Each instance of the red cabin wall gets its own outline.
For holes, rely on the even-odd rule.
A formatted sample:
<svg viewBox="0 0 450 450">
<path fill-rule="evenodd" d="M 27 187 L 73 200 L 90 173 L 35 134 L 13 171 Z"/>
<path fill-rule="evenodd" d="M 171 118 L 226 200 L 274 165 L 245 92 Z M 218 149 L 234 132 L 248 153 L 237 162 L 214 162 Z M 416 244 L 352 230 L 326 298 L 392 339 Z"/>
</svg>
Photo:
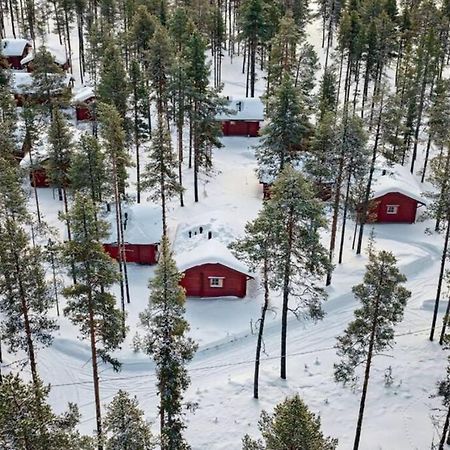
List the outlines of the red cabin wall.
<svg viewBox="0 0 450 450">
<path fill-rule="evenodd" d="M 222 131 L 224 136 L 242 136 L 257 137 L 259 134 L 260 125 L 259 121 L 248 122 L 246 121 L 222 121 Z"/>
<path fill-rule="evenodd" d="M 93 119 L 89 109 L 87 106 L 76 106 L 76 117 L 77 121 L 92 121 Z"/>
<path fill-rule="evenodd" d="M 373 200 L 375 204 L 370 214 L 373 215 L 372 221 L 379 223 L 415 223 L 418 202 L 415 200 L 400 193 L 393 192 Z M 398 209 L 397 214 L 387 214 L 387 205 L 398 205 Z"/>
<path fill-rule="evenodd" d="M 35 187 L 49 187 L 50 185 L 47 176 L 45 168 L 37 168 L 39 169 L 34 169 L 30 175 L 30 181 L 32 186 Z"/>
<path fill-rule="evenodd" d="M 157 244 L 132 244 L 126 243 L 125 246 L 126 258 L 127 262 L 131 262 L 140 264 L 149 265 L 156 264 L 157 260 Z M 114 259 L 118 260 L 118 246 L 115 244 L 103 244 L 105 251 Z"/>
<path fill-rule="evenodd" d="M 21 70 L 22 68 L 20 61 L 25 57 L 23 56 L 9 56 L 6 58 L 11 69 L 17 70 Z"/>
<path fill-rule="evenodd" d="M 184 273 L 184 277 L 179 284 L 185 288 L 187 296 L 198 297 L 216 297 L 233 296 L 241 298 L 245 297 L 246 293 L 247 283 L 248 276 L 220 264 L 205 264 L 188 269 Z M 210 281 L 209 277 L 223 277 L 223 287 L 210 287 Z"/>
</svg>

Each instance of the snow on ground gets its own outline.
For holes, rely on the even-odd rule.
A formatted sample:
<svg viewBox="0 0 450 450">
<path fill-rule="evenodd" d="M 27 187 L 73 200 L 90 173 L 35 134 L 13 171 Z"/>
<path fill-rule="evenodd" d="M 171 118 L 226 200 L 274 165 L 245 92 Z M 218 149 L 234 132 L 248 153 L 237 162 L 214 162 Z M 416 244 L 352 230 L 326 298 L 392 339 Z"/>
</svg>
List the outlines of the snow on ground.
<svg viewBox="0 0 450 450">
<path fill-rule="evenodd" d="M 327 316 L 318 324 L 290 319 L 288 339 L 288 381 L 279 379 L 279 340 L 280 328 L 279 297 L 274 294 L 265 332 L 265 354 L 261 369 L 260 400 L 252 399 L 253 362 L 256 338 L 251 328 L 259 316 L 261 294 L 255 281 L 245 299 L 187 299 L 186 316 L 191 325 L 191 335 L 199 344 L 199 349 L 189 368 L 192 382 L 185 399 L 198 404 L 195 413 L 187 413 L 187 437 L 194 450 L 239 449 L 242 436 L 246 433 L 257 435 L 257 420 L 262 409 L 270 410 L 287 395 L 298 392 L 313 410 L 321 415 L 324 433 L 339 438 L 339 450 L 351 448 L 359 401 L 359 388 L 355 391 L 335 384 L 332 377 L 335 339 L 347 325 L 357 304 L 351 293 L 351 287 L 362 280 L 366 255 L 355 256 L 351 250 L 353 225 L 349 222 L 343 264 L 336 267 L 325 308 Z M 361 446 L 365 450 L 423 450 L 429 448 L 435 432 L 430 416 L 440 402 L 429 397 L 435 390 L 435 382 L 444 375 L 446 355 L 437 344 L 427 340 L 442 249 L 442 236 L 425 233 L 426 228 L 433 228 L 429 221 L 409 225 L 375 225 L 366 229 L 366 237 L 373 230 L 377 247 L 392 251 L 398 258 L 400 268 L 408 278 L 407 287 L 413 292 L 403 320 L 397 330 L 397 342 L 393 350 L 375 358 L 369 389 Z M 236 235 L 242 234 L 246 221 L 255 217 L 261 206 L 262 192 L 254 172 L 256 165 L 253 148 L 259 139 L 226 137 L 222 139 L 224 147 L 214 151 L 214 175 L 202 178 L 200 203 L 193 202 L 192 170 L 185 167 L 186 192 L 184 209 L 174 199 L 169 209 L 170 235 L 175 235 L 178 224 L 196 223 L 205 217 L 229 224 Z M 38 353 L 39 369 L 44 381 L 52 384 L 50 400 L 56 410 L 63 410 L 68 401 L 77 402 L 83 415 L 80 430 L 90 434 L 95 428 L 89 345 L 77 339 L 78 331 L 62 316 L 53 346 Z M 156 423 L 158 402 L 153 364 L 143 355 L 132 352 L 132 337 L 139 331 L 138 314 L 146 307 L 148 295 L 147 282 L 154 274 L 154 267 L 129 264 L 128 270 L 132 302 L 127 306 L 130 334 L 117 356 L 123 363 L 122 372 L 115 374 L 106 366 L 101 373 L 101 396 L 105 406 L 120 387 L 137 396 L 149 419 Z M 232 64 L 226 56 L 223 67 L 224 95 L 241 96 L 245 94 L 245 78 L 241 73 L 242 57 L 234 57 Z M 62 233 L 63 228 L 57 217 L 62 204 L 51 189 L 38 189 L 44 219 Z M 308 27 L 309 39 L 319 51 L 321 40 L 320 28 L 316 22 Z M 392 366 L 393 385 L 385 388 L 385 370 Z M 260 73 L 256 95 L 263 93 L 264 81 Z M 19 356 L 5 354 L 5 365 L 14 362 Z M 78 84 L 76 55 L 73 61 Z M 35 207 L 30 199 L 30 210 Z M 130 172 L 131 183 L 135 175 Z"/>
</svg>

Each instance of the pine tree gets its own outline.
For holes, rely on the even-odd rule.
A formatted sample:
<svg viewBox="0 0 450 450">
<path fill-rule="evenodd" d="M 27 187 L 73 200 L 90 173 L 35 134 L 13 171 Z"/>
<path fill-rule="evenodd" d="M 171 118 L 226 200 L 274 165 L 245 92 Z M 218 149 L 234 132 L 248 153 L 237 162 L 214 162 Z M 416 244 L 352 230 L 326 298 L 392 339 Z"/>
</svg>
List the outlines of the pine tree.
<svg viewBox="0 0 450 450">
<path fill-rule="evenodd" d="M 167 202 L 173 197 L 179 193 L 182 188 L 179 184 L 176 171 L 177 167 L 175 155 L 172 148 L 171 138 L 166 123 L 161 114 L 158 115 L 157 127 L 153 135 L 147 163 L 143 176 L 142 189 L 151 191 L 151 200 L 161 204 L 162 212 L 163 235 L 167 235 Z"/>
<path fill-rule="evenodd" d="M 206 44 L 198 31 L 194 31 L 192 35 L 187 48 L 185 57 L 187 62 L 186 74 L 188 79 L 190 108 L 190 124 L 192 132 L 194 171 L 194 198 L 195 202 L 199 202 L 199 190 L 198 188 L 199 176 L 201 169 L 208 170 L 212 167 L 212 148 L 218 148 L 222 147 L 219 137 L 221 132 L 220 125 L 215 119 L 216 115 L 223 109 L 224 99 L 219 99 L 217 91 L 209 88 L 209 68 L 206 62 Z"/>
<path fill-rule="evenodd" d="M 140 342 L 140 348 L 154 360 L 156 367 L 157 383 L 160 399 L 159 412 L 160 420 L 161 450 L 181 450 L 190 448 L 183 435 L 184 427 L 182 408 L 183 395 L 189 384 L 189 378 L 185 364 L 192 359 L 197 346 L 186 334 L 189 330 L 189 325 L 183 316 L 184 312 L 185 293 L 179 282 L 182 276 L 178 271 L 170 251 L 168 239 L 163 237 L 161 247 L 161 253 L 154 277 L 149 283 L 150 295 L 148 306 L 140 316 L 141 323 L 147 333 Z"/>
<path fill-rule="evenodd" d="M 155 443 L 151 433 L 150 424 L 145 421 L 143 412 L 139 407 L 136 397 L 131 398 L 127 392 L 119 390 L 107 408 L 104 422 L 105 430 L 107 436 L 105 450 L 150 450 L 155 448 Z"/>
<path fill-rule="evenodd" d="M 101 408 L 99 374 L 98 370 L 99 360 L 111 364 L 114 370 L 120 370 L 120 363 L 109 354 L 119 347 L 124 338 L 124 325 L 125 317 L 116 307 L 116 298 L 107 290 L 118 281 L 118 274 L 111 259 L 105 252 L 101 243 L 108 235 L 108 224 L 98 218 L 98 211 L 89 196 L 80 194 L 75 197 L 74 203 L 68 215 L 72 225 L 73 236 L 72 241 L 65 243 L 64 254 L 66 259 L 70 262 L 74 261 L 77 283 L 64 289 L 64 294 L 67 299 L 67 304 L 64 311 L 74 325 L 78 326 L 81 334 L 81 339 L 86 339 L 90 341 L 96 415 L 97 444 L 98 450 L 103 450 L 103 438 Z"/>
<path fill-rule="evenodd" d="M 1 340 L 7 344 L 9 351 L 14 353 L 20 350 L 26 352 L 31 371 L 33 382 L 38 385 L 37 357 L 36 353 L 39 345 L 45 347 L 51 344 L 53 338 L 52 333 L 58 328 L 55 321 L 48 316 L 55 302 L 45 279 L 42 254 L 40 248 L 32 245 L 28 230 L 32 222 L 26 210 L 26 202 L 24 193 L 21 186 L 21 178 L 18 169 L 13 162 L 0 158 L 0 167 L 2 175 L 0 183 L 0 290 L 1 294 L 0 311 L 3 317 L 0 327 Z"/>
<path fill-rule="evenodd" d="M 326 297 L 324 290 L 318 286 L 319 281 L 329 268 L 329 263 L 325 249 L 320 242 L 319 230 L 325 227 L 326 222 L 322 204 L 315 197 L 313 189 L 301 173 L 295 171 L 291 166 L 287 165 L 272 187 L 270 199 L 264 205 L 262 213 L 272 225 L 274 229 L 274 240 L 272 264 L 276 286 L 282 290 L 283 305 L 282 310 L 281 347 L 281 378 L 286 379 L 287 320 L 289 311 L 293 312 L 296 317 L 308 317 L 314 320 L 321 320 L 324 314 L 320 304 Z"/>
<path fill-rule="evenodd" d="M 282 83 L 275 91 L 274 96 L 268 99 L 268 104 L 266 108 L 267 114 L 268 125 L 263 128 L 261 140 L 260 144 L 257 148 L 256 156 L 259 164 L 259 175 L 263 173 L 272 177 L 276 177 L 284 168 L 286 164 L 291 164 L 299 159 L 300 152 L 305 149 L 307 139 L 311 128 L 302 99 L 296 90 L 289 75 L 285 74 Z"/>
<path fill-rule="evenodd" d="M 46 401 L 50 390 L 49 387 L 45 387 L 39 379 L 36 384 L 23 382 L 18 375 L 6 374 L 0 384 L 0 446 L 6 450 L 10 449 L 81 450 L 93 450 L 92 442 L 88 437 L 82 436 L 77 432 L 76 427 L 79 422 L 80 416 L 76 405 L 70 403 L 67 411 L 60 415 L 56 415 Z"/>
<path fill-rule="evenodd" d="M 356 382 L 357 378 L 355 371 L 361 365 L 365 365 L 364 379 L 355 438 L 353 449 L 358 450 L 360 443 L 360 439 L 367 392 L 373 357 L 392 345 L 394 341 L 394 326 L 402 320 L 405 306 L 412 293 L 401 285 L 407 280 L 399 271 L 396 265 L 396 260 L 392 253 L 384 251 L 376 252 L 371 248 L 363 282 L 352 289 L 355 296 L 362 304 L 361 308 L 355 311 L 355 320 L 350 323 L 344 333 L 337 340 L 337 354 L 341 359 L 339 363 L 335 365 L 335 380 L 345 384 L 349 382 Z"/>
<path fill-rule="evenodd" d="M 270 286 L 274 284 L 273 275 L 272 258 L 273 260 L 272 250 L 276 244 L 273 242 L 274 234 L 272 225 L 262 211 L 255 220 L 246 224 L 245 231 L 245 237 L 232 243 L 230 247 L 233 252 L 241 259 L 246 262 L 253 272 L 260 271 L 262 278 L 261 282 L 264 292 L 264 301 L 261 310 L 261 315 L 256 325 L 258 329 L 258 335 L 256 349 L 254 376 L 254 386 L 253 395 L 255 399 L 259 398 L 259 373 L 265 321 L 267 311 L 269 307 L 270 297 Z"/>
<path fill-rule="evenodd" d="M 319 119 L 322 119 L 324 115 L 328 112 L 335 112 L 336 110 L 337 97 L 336 92 L 336 75 L 332 69 L 329 68 L 324 71 L 321 82 L 318 101 Z"/>
<path fill-rule="evenodd" d="M 284 450 L 288 449 L 309 450 L 334 450 L 337 446 L 337 440 L 324 436 L 321 430 L 320 418 L 310 412 L 307 406 L 297 393 L 295 396 L 286 399 L 275 407 L 274 413 L 271 415 L 264 411 L 261 414 L 261 418 L 259 422 L 259 426 L 263 439 L 255 441 L 246 435 L 243 440 L 243 450 Z"/>
<path fill-rule="evenodd" d="M 109 178 L 106 168 L 106 157 L 102 150 L 99 142 L 94 136 L 87 134 L 82 134 L 80 138 L 75 151 L 71 154 L 68 175 L 73 192 L 77 192 L 89 195 L 94 204 L 100 204 L 107 193 L 109 182 Z"/>
<path fill-rule="evenodd" d="M 97 87 L 97 95 L 101 102 L 114 106 L 119 113 L 121 118 L 125 121 L 127 110 L 127 101 L 129 92 L 129 88 L 126 71 L 123 64 L 123 60 L 118 47 L 114 42 L 110 42 L 103 50 L 100 73 L 100 81 Z"/>
</svg>

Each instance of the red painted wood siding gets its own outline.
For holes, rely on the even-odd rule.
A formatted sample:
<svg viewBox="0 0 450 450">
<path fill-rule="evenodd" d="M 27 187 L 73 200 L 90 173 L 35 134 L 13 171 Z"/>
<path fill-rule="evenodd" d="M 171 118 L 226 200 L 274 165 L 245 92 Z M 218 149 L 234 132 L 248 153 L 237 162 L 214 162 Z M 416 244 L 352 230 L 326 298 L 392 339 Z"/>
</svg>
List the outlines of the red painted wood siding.
<svg viewBox="0 0 450 450">
<path fill-rule="evenodd" d="M 76 117 L 77 121 L 92 121 L 93 119 L 88 106 L 76 106 Z"/>
<path fill-rule="evenodd" d="M 188 269 L 184 273 L 184 277 L 180 283 L 185 289 L 187 296 L 198 297 L 214 297 L 233 296 L 241 298 L 246 296 L 247 281 L 248 276 L 225 266 L 220 264 L 205 264 Z M 210 277 L 223 277 L 223 287 L 210 287 Z"/>
<path fill-rule="evenodd" d="M 125 246 L 126 258 L 127 262 L 131 262 L 140 264 L 149 265 L 156 264 L 157 260 L 157 244 L 132 244 L 126 243 Z M 115 244 L 103 244 L 105 251 L 114 259 L 118 260 L 118 246 Z"/>
<path fill-rule="evenodd" d="M 48 180 L 47 177 L 45 168 L 37 168 L 39 169 L 34 169 L 30 175 L 30 182 L 33 187 L 49 187 L 50 185 Z"/>
<path fill-rule="evenodd" d="M 260 123 L 257 121 L 223 121 L 222 124 L 222 131 L 225 136 L 245 136 L 256 137 L 259 135 Z"/>
<path fill-rule="evenodd" d="M 378 223 L 415 223 L 418 202 L 417 201 L 398 192 L 394 192 L 383 195 L 385 196 L 374 199 L 374 206 L 371 212 L 374 221 Z M 398 205 L 397 214 L 387 214 L 387 205 Z"/>
</svg>

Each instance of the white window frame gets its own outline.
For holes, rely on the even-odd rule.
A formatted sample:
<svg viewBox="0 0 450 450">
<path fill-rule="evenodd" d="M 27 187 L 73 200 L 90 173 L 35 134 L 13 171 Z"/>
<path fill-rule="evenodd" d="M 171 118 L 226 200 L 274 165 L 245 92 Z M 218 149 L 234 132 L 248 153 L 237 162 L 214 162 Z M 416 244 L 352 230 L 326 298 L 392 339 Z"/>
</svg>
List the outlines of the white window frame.
<svg viewBox="0 0 450 450">
<path fill-rule="evenodd" d="M 398 214 L 399 206 L 400 205 L 386 205 L 386 213 L 390 215 L 394 215 Z"/>
<path fill-rule="evenodd" d="M 221 288 L 223 287 L 223 283 L 224 277 L 210 276 L 212 277 L 208 277 L 209 281 L 209 284 L 211 288 Z M 217 281 L 217 284 L 214 283 Z"/>
</svg>

